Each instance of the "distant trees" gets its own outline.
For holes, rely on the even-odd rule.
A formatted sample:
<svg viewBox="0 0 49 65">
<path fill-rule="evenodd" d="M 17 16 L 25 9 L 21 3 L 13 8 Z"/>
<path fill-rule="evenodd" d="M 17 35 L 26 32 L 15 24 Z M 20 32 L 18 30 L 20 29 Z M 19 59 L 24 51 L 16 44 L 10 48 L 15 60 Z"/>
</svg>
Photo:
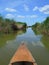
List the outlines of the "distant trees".
<svg viewBox="0 0 49 65">
<path fill-rule="evenodd" d="M 49 35 L 49 17 L 47 17 L 46 20 L 43 21 L 43 23 L 37 23 L 34 25 L 32 25 L 32 29 L 40 32 L 41 33 Z"/>
<path fill-rule="evenodd" d="M 26 29 L 26 23 L 18 22 L 17 22 L 14 20 L 9 19 L 5 18 L 4 19 L 1 15 L 0 18 L 0 33 L 10 33 L 14 31 L 16 31 L 20 28 L 18 28 L 20 24 L 24 30 L 25 27 Z M 18 26 L 18 27 L 17 28 L 17 26 Z"/>
<path fill-rule="evenodd" d="M 15 31 L 19 29 L 17 27 L 14 21 L 11 25 L 12 30 Z"/>
<path fill-rule="evenodd" d="M 25 29 L 27 26 L 26 22 L 25 24 L 24 22 L 23 25 L 22 29 Z"/>
<path fill-rule="evenodd" d="M 2 31 L 3 27 L 2 28 L 3 24 L 3 18 L 4 17 L 0 16 L 0 33 Z"/>
<path fill-rule="evenodd" d="M 36 24 L 31 27 L 34 27 L 35 29 L 39 29 L 41 25 L 41 24 L 37 22 L 38 23 L 34 23 Z"/>
</svg>

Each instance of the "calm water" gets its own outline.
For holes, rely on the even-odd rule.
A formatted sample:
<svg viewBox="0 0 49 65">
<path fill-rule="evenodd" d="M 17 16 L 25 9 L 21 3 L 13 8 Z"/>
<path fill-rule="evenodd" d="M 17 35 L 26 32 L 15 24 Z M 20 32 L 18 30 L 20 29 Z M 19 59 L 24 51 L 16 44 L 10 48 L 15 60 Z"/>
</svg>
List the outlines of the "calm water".
<svg viewBox="0 0 49 65">
<path fill-rule="evenodd" d="M 48 49 L 49 46 L 47 45 L 45 44 L 47 43 L 43 44 L 45 43 L 43 42 L 47 42 L 43 40 L 45 40 L 48 39 L 46 40 L 49 42 L 48 40 L 49 40 L 47 37 L 46 39 L 45 38 L 45 37 L 41 36 L 43 35 L 35 35 L 35 34 L 31 28 L 29 28 L 25 31 L 21 31 L 23 30 L 18 31 L 16 34 L 5 35 L 1 36 L 3 35 L 0 35 L 0 65 L 8 65 L 10 60 L 12 57 L 14 53 L 17 49 L 19 45 L 23 42 L 25 42 L 25 43 L 29 49 L 36 60 L 37 64 L 40 65 L 49 65 L 49 47 Z"/>
</svg>

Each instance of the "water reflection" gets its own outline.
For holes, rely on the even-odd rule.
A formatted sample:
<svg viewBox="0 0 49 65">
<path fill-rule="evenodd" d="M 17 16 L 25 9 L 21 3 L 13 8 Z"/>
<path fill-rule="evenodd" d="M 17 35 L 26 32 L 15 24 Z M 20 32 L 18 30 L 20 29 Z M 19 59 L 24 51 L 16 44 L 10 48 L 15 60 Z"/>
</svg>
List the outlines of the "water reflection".
<svg viewBox="0 0 49 65">
<path fill-rule="evenodd" d="M 26 29 L 23 30 L 18 30 L 14 33 L 10 34 L 4 34 L 0 35 L 0 47 L 4 46 L 5 44 L 11 42 L 9 41 L 14 39 L 19 35 L 24 34 L 26 31 Z"/>
<path fill-rule="evenodd" d="M 33 46 L 36 46 L 43 47 L 45 46 L 41 43 L 43 42 L 38 41 L 36 42 L 32 42 Z"/>
<path fill-rule="evenodd" d="M 45 35 L 43 35 L 41 39 L 41 40 L 47 49 L 49 50 L 49 36 Z"/>
<path fill-rule="evenodd" d="M 8 65 L 10 61 L 10 60 L 17 49 L 18 47 L 23 41 L 27 46 L 31 52 L 34 57 L 38 65 L 49 65 L 49 53 L 44 45 L 42 42 L 42 39 L 44 39 L 45 40 L 45 38 L 43 38 L 43 36 L 42 35 L 35 35 L 35 33 L 31 30 L 31 28 L 28 28 L 27 31 L 25 30 L 24 32 L 23 30 L 19 30 L 19 31 L 18 30 L 16 34 L 11 34 L 11 36 L 9 35 L 9 38 L 6 39 L 6 41 L 5 41 L 6 43 L 4 43 L 4 46 L 2 46 L 0 47 L 0 65 Z M 10 37 L 13 37 L 13 38 L 10 38 Z M 8 36 L 7 36 L 8 37 Z M 14 37 L 13 36 L 14 36 Z"/>
<path fill-rule="evenodd" d="M 35 30 L 33 30 L 36 36 L 37 35 L 41 35 L 42 36 L 40 41 L 44 44 L 47 49 L 49 50 L 49 36 L 41 34 L 39 31 Z"/>
</svg>

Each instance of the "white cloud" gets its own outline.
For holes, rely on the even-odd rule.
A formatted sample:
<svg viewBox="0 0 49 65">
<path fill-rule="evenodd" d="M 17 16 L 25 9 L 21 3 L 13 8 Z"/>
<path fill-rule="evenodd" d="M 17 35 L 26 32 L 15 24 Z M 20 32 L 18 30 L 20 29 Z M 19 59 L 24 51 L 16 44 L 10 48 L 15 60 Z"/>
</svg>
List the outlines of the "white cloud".
<svg viewBox="0 0 49 65">
<path fill-rule="evenodd" d="M 27 15 L 25 16 L 21 15 L 17 15 L 18 18 L 37 18 L 39 16 L 35 15 Z"/>
<path fill-rule="evenodd" d="M 49 10 L 47 9 L 49 9 L 49 5 L 46 5 L 42 7 L 38 10 L 42 12 Z"/>
<path fill-rule="evenodd" d="M 16 12 L 16 10 L 12 8 L 5 8 L 5 11 L 12 12 Z"/>
<path fill-rule="evenodd" d="M 35 15 L 28 15 L 25 17 L 30 18 L 35 18 L 39 16 Z"/>
<path fill-rule="evenodd" d="M 16 16 L 19 18 L 25 18 L 25 16 L 21 15 Z"/>
<path fill-rule="evenodd" d="M 8 14 L 4 17 L 7 18 L 14 18 L 14 15 L 12 14 Z"/>
<path fill-rule="evenodd" d="M 40 7 L 35 6 L 33 9 L 33 11 L 39 10 L 39 11 L 44 13 L 45 14 L 49 14 L 49 5 L 44 5 L 46 6 Z"/>
<path fill-rule="evenodd" d="M 49 11 L 46 11 L 43 13 L 48 14 L 49 14 Z"/>
<path fill-rule="evenodd" d="M 24 9 L 25 11 L 29 11 L 29 7 L 25 4 L 24 5 Z"/>
<path fill-rule="evenodd" d="M 39 16 L 36 15 L 31 15 L 30 18 L 35 18 Z"/>
<path fill-rule="evenodd" d="M 39 9 L 39 11 L 44 13 L 45 14 L 49 14 L 49 5 L 46 5 L 42 7 Z"/>
<path fill-rule="evenodd" d="M 38 10 L 38 7 L 36 6 L 33 8 L 33 12 L 34 11 Z"/>
</svg>

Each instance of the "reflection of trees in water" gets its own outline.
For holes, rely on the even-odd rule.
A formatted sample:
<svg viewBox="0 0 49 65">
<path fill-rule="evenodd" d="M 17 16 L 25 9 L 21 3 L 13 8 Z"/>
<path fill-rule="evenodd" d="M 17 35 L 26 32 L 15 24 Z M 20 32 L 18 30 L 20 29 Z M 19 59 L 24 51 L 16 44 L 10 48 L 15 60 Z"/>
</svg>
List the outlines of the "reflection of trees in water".
<svg viewBox="0 0 49 65">
<path fill-rule="evenodd" d="M 39 32 L 41 31 L 34 30 L 33 30 L 35 34 L 36 35 L 42 34 Z"/>
<path fill-rule="evenodd" d="M 5 44 L 7 40 L 11 40 L 15 38 L 16 34 L 4 34 L 0 36 L 0 47 L 4 45 L 5 45 Z"/>
<path fill-rule="evenodd" d="M 49 49 L 49 36 L 45 35 L 44 34 L 41 40 L 45 46 L 46 47 Z"/>
<path fill-rule="evenodd" d="M 41 40 L 42 42 L 45 46 L 46 47 L 49 49 L 49 36 L 45 34 L 45 35 L 40 33 L 39 31 L 35 30 L 33 30 L 35 34 L 36 35 L 40 35 L 41 34 L 42 35 Z"/>
<path fill-rule="evenodd" d="M 16 34 L 17 32 L 17 35 L 20 35 L 26 33 L 26 29 L 22 29 L 24 30 L 17 30 Z"/>
<path fill-rule="evenodd" d="M 1 47 L 6 44 L 6 41 L 15 39 L 16 36 L 24 34 L 26 31 L 26 29 L 22 30 L 18 30 L 15 32 L 11 34 L 4 34 L 0 35 L 0 47 Z"/>
</svg>

